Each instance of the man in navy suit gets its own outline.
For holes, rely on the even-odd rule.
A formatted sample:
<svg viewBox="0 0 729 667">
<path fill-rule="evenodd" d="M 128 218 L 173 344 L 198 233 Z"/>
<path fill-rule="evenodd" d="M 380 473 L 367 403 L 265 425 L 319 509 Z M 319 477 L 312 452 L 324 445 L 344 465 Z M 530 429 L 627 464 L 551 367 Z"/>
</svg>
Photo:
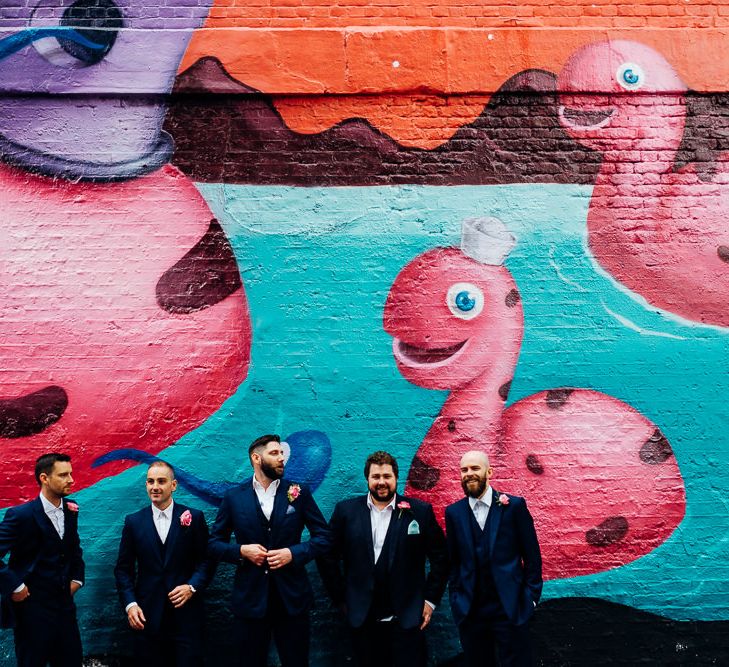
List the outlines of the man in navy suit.
<svg viewBox="0 0 729 667">
<path fill-rule="evenodd" d="M 387 452 L 377 451 L 367 458 L 364 470 L 369 494 L 338 502 L 330 521 L 333 543 L 332 554 L 319 561 L 320 573 L 333 601 L 342 608 L 352 632 L 354 651 L 359 667 L 424 667 L 427 662 L 424 631 L 445 588 L 448 571 L 445 538 L 429 503 L 397 495 L 398 466 L 396 459 Z M 426 559 L 431 567 L 426 578 Z"/>
<path fill-rule="evenodd" d="M 451 563 L 450 584 L 450 599 L 453 617 L 458 627 L 467 667 L 495 665 L 494 647 L 497 651 L 501 667 L 524 666 L 532 664 L 528 623 L 540 598 L 542 587 L 542 560 L 533 521 L 523 498 L 500 493 L 492 489 L 489 482 L 493 472 L 485 452 L 469 451 L 460 460 L 461 479 L 466 498 L 447 507 L 445 515 L 448 548 Z"/>
<path fill-rule="evenodd" d="M 131 628 L 135 631 L 135 656 L 139 665 L 174 665 L 178 667 L 200 667 L 203 663 L 203 633 L 204 617 L 203 592 L 215 570 L 207 559 L 208 528 L 202 512 L 174 502 L 172 496 L 177 487 L 173 466 L 163 461 L 154 461 L 147 470 L 146 488 L 152 504 L 125 518 L 115 571 L 117 588 Z"/>
<path fill-rule="evenodd" d="M 284 447 L 278 435 L 263 435 L 249 446 L 249 458 L 254 470 L 254 476 L 225 494 L 211 533 L 209 552 L 215 560 L 236 564 L 232 601 L 240 666 L 265 667 L 272 634 L 283 667 L 305 667 L 309 661 L 309 621 L 308 612 L 313 596 L 304 565 L 329 550 L 330 540 L 328 527 L 310 492 L 304 487 L 283 478 L 285 455 Z M 305 527 L 309 529 L 310 541 L 301 542 L 301 536 Z M 229 544 L 232 532 L 236 543 Z"/>
<path fill-rule="evenodd" d="M 84 581 L 84 565 L 78 532 L 78 505 L 67 498 L 73 484 L 72 469 L 69 455 L 50 453 L 37 458 L 34 475 L 41 488 L 39 497 L 25 504 L 8 509 L 0 528 L 0 558 L 10 552 L 8 565 L 0 560 L 0 592 L 2 596 L 2 627 L 14 627 L 16 658 L 19 667 L 82 667 L 82 649 L 73 597 Z"/>
</svg>

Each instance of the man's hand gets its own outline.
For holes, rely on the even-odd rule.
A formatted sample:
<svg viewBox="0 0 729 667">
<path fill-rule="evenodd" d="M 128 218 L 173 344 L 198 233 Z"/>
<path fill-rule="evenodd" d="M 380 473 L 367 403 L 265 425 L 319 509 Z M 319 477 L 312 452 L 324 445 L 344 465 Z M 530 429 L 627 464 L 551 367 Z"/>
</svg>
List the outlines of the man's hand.
<svg viewBox="0 0 729 667">
<path fill-rule="evenodd" d="M 426 602 L 424 604 L 422 616 L 422 623 L 419 629 L 423 630 L 429 623 L 433 614 L 433 610 L 431 606 Z"/>
<path fill-rule="evenodd" d="M 168 597 L 175 608 L 180 608 L 193 596 L 192 587 L 188 584 L 183 584 L 176 587 L 168 593 Z"/>
<path fill-rule="evenodd" d="M 27 584 L 22 590 L 16 593 L 13 593 L 11 597 L 12 601 L 17 602 L 21 602 L 28 598 L 30 594 Z"/>
<path fill-rule="evenodd" d="M 292 561 L 293 557 L 289 548 L 283 548 L 269 551 L 267 557 L 268 562 L 270 569 L 275 570 L 284 567 Z"/>
<path fill-rule="evenodd" d="M 268 552 L 261 544 L 249 544 L 247 545 L 240 545 L 240 550 L 241 558 L 246 558 L 258 566 L 261 566 L 265 560 Z"/>
<path fill-rule="evenodd" d="M 70 584 L 70 593 L 72 597 L 74 596 L 77 591 L 81 588 L 81 584 L 75 581 L 71 581 Z"/>
<path fill-rule="evenodd" d="M 141 608 L 138 604 L 134 604 L 136 605 L 131 606 L 127 612 L 129 624 L 133 630 L 143 630 L 146 619 Z"/>
</svg>

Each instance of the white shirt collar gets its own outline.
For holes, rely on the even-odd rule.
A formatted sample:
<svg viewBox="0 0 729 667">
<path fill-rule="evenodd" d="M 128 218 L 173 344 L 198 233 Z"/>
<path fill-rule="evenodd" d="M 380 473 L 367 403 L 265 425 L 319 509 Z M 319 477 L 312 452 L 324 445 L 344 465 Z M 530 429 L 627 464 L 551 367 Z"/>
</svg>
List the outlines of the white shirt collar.
<svg viewBox="0 0 729 667">
<path fill-rule="evenodd" d="M 468 497 L 469 504 L 472 510 L 473 510 L 478 502 L 480 502 L 490 508 L 492 501 L 493 496 L 491 487 L 487 483 L 487 486 L 482 496 L 478 498 Z"/>
<path fill-rule="evenodd" d="M 253 478 L 253 486 L 255 490 L 265 494 L 275 494 L 280 484 L 281 479 L 277 479 L 272 481 L 268 488 L 264 488 L 262 484 L 258 481 L 254 474 Z"/>
<path fill-rule="evenodd" d="M 164 514 L 168 519 L 171 519 L 173 515 L 174 501 L 172 498 L 169 506 L 165 510 L 161 510 L 152 503 L 152 509 L 154 518 L 158 519 L 160 515 Z"/>
<path fill-rule="evenodd" d="M 63 500 L 61 500 L 61 504 L 57 507 L 51 502 L 41 493 L 40 497 L 45 513 L 54 512 L 59 510 L 63 510 Z"/>
<path fill-rule="evenodd" d="M 397 494 L 395 494 L 390 502 L 385 507 L 380 510 L 374 503 L 369 492 L 367 495 L 367 505 L 370 510 L 375 510 L 379 512 L 383 512 L 389 509 L 394 511 L 397 498 Z"/>
</svg>

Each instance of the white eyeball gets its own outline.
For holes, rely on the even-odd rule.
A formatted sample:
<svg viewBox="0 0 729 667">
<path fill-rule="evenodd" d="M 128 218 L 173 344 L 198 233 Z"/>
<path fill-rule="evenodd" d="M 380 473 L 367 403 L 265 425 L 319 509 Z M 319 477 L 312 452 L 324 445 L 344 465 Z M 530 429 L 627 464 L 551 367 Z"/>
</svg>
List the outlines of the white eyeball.
<svg viewBox="0 0 729 667">
<path fill-rule="evenodd" d="M 449 289 L 447 293 L 446 302 L 452 314 L 461 319 L 468 320 L 474 319 L 482 312 L 484 305 L 484 297 L 482 291 L 472 283 L 454 283 Z"/>
<path fill-rule="evenodd" d="M 616 80 L 620 86 L 627 90 L 632 91 L 640 89 L 645 83 L 645 75 L 641 67 L 635 63 L 627 62 L 620 65 L 616 72 Z"/>
</svg>

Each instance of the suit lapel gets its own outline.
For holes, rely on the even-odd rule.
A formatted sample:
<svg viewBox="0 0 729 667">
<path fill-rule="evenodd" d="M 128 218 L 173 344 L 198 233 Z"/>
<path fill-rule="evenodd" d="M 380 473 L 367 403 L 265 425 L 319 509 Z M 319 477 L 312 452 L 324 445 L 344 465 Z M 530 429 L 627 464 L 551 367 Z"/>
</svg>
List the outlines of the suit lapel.
<svg viewBox="0 0 729 667">
<path fill-rule="evenodd" d="M 492 488 L 492 494 L 491 505 L 489 512 L 491 515 L 491 520 L 489 523 L 489 555 L 493 554 L 494 547 L 499 526 L 503 512 L 503 508 L 497 503 L 498 496 L 496 491 Z"/>
<path fill-rule="evenodd" d="M 176 503 L 174 503 L 170 526 L 164 546 L 164 564 L 166 567 L 169 562 L 174 546 L 180 531 L 180 516 L 186 508 Z"/>
<path fill-rule="evenodd" d="M 370 566 L 374 568 L 374 547 L 372 531 L 372 526 L 369 507 L 367 501 L 369 496 L 364 496 L 361 503 L 358 504 L 358 511 L 356 517 L 356 521 L 358 522 L 357 531 L 365 536 L 367 547 L 367 553 Z"/>
<path fill-rule="evenodd" d="M 158 533 L 154 518 L 152 506 L 151 505 L 146 508 L 142 517 L 142 528 L 145 535 L 149 542 L 154 553 L 159 560 L 162 561 L 162 550 L 163 546 Z"/>
<path fill-rule="evenodd" d="M 471 526 L 471 521 L 472 511 L 467 497 L 458 502 L 457 510 L 458 510 L 456 515 L 461 525 L 461 530 L 465 539 L 470 547 L 470 552 L 475 552 L 475 546 L 473 532 Z"/>
<path fill-rule="evenodd" d="M 278 488 L 274 497 L 274 502 L 270 520 L 273 530 L 282 525 L 282 521 L 289 507 L 288 496 L 288 491 L 291 484 L 288 480 L 281 479 Z"/>
<path fill-rule="evenodd" d="M 393 508 L 392 515 L 385 539 L 387 543 L 389 539 L 388 569 L 392 568 L 396 551 L 403 535 L 404 526 L 408 525 L 414 518 L 412 512 L 406 509 L 398 509 L 398 505 L 403 501 L 402 497 L 396 494 L 395 501 L 395 507 Z"/>
<path fill-rule="evenodd" d="M 43 533 L 50 538 L 60 541 L 60 537 L 52 521 L 45 512 L 41 499 L 38 497 L 33 503 L 33 512 L 36 522 Z"/>
</svg>

